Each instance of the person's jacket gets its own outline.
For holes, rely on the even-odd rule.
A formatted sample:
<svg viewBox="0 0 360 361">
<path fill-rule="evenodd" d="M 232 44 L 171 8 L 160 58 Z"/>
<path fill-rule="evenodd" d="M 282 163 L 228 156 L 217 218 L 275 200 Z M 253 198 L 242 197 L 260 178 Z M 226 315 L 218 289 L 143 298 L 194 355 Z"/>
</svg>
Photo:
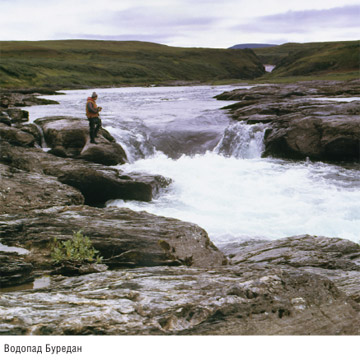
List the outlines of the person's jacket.
<svg viewBox="0 0 360 361">
<path fill-rule="evenodd" d="M 87 118 L 90 118 L 99 117 L 99 111 L 97 105 L 95 101 L 92 97 L 88 97 L 86 107 L 86 114 Z"/>
</svg>

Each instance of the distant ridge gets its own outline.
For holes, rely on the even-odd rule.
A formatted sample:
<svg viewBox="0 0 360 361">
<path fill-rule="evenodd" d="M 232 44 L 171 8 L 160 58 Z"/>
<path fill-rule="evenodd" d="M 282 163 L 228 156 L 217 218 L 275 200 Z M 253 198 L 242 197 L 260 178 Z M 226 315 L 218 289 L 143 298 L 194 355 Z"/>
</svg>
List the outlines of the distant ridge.
<svg viewBox="0 0 360 361">
<path fill-rule="evenodd" d="M 238 44 L 231 47 L 228 49 L 239 49 L 254 48 L 258 48 L 271 47 L 278 46 L 278 44 L 265 44 L 251 43 L 248 43 L 244 44 Z"/>
</svg>

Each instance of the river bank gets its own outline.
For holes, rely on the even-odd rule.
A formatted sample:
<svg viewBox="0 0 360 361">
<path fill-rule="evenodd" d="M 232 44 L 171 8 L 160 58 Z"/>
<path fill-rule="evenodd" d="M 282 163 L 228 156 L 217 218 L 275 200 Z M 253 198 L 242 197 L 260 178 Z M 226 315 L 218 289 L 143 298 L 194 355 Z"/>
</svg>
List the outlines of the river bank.
<svg viewBox="0 0 360 361">
<path fill-rule="evenodd" d="M 1 194 L 0 235 L 2 244 L 25 249 L 30 252 L 22 255 L 2 251 L 1 288 L 29 283 L 46 275 L 51 281 L 39 288 L 1 293 L 3 310 L 1 328 L 2 334 L 359 334 L 360 252 L 358 244 L 336 238 L 305 235 L 267 242 L 259 240 L 231 248 L 220 249 L 213 244 L 204 229 L 191 223 L 122 208 L 102 208 L 110 199 L 130 199 L 149 202 L 171 184 L 171 179 L 158 175 L 128 173 L 113 165 L 127 162 L 124 151 L 109 132 L 103 130 L 98 146 L 89 146 L 87 122 L 77 118 L 51 117 L 29 124 L 24 113 L 16 118 L 12 116 L 13 104 L 1 110 L 9 115 L 1 126 Z M 88 270 L 55 268 L 51 261 L 49 244 L 54 237 L 64 241 L 81 228 L 104 257 L 104 265 L 109 268 Z M 245 112 L 236 114 L 237 120 L 254 122 L 255 117 L 262 124 L 281 124 L 285 120 L 267 112 L 270 106 L 265 101 L 274 88 L 259 87 L 240 91 L 236 96 L 249 107 L 235 105 L 231 108 Z M 278 86 L 282 98 L 335 95 L 313 91 L 320 82 L 303 85 L 302 95 L 294 94 L 294 86 Z M 335 111 L 354 123 L 357 108 L 342 103 Z M 311 102 L 311 113 L 322 112 L 323 118 L 335 109 L 327 103 Z M 355 83 L 338 85 L 346 94 L 346 85 L 353 90 L 346 95 L 358 96 Z M 284 109 L 278 98 L 273 98 L 271 109 Z M 44 140 L 51 149 L 47 153 L 39 148 Z M 199 140 L 213 147 L 207 136 Z M 188 148 L 200 145 L 188 143 Z M 342 161 L 355 161 L 350 157 Z"/>
</svg>

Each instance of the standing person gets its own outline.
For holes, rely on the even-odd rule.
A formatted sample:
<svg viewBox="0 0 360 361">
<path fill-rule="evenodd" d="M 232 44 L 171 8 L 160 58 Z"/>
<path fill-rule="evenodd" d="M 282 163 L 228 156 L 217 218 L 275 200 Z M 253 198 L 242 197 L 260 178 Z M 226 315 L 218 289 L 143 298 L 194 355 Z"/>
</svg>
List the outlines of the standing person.
<svg viewBox="0 0 360 361">
<path fill-rule="evenodd" d="M 88 97 L 86 107 L 86 115 L 89 121 L 90 135 L 90 143 L 97 144 L 95 140 L 96 137 L 99 130 L 101 126 L 101 120 L 99 117 L 99 113 L 102 109 L 102 107 L 98 107 L 96 103 L 97 97 L 98 97 L 96 93 L 97 92 L 93 92 L 91 97 Z"/>
</svg>

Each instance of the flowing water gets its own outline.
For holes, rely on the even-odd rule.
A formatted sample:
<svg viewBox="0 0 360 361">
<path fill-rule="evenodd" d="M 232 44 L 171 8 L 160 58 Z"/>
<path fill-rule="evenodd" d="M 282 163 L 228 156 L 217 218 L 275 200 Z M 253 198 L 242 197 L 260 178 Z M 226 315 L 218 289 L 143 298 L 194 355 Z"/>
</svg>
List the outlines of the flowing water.
<svg viewBox="0 0 360 361">
<path fill-rule="evenodd" d="M 231 121 L 230 117 L 222 107 L 232 102 L 214 100 L 213 96 L 238 87 L 234 86 L 197 86 L 193 87 L 169 87 L 94 89 L 99 94 L 98 105 L 103 107 L 102 117 L 103 125 L 126 150 L 130 163 L 120 167 L 129 171 L 142 171 L 172 178 L 173 182 L 158 198 L 148 203 L 117 200 L 110 201 L 107 205 L 132 208 L 196 223 L 205 229 L 214 243 L 219 246 L 251 239 L 264 239 L 269 240 L 301 234 L 309 234 L 344 238 L 358 242 L 360 237 L 360 171 L 320 162 L 296 162 L 261 158 L 265 125 L 248 125 Z M 60 105 L 35 106 L 27 108 L 30 113 L 30 120 L 45 116 L 63 115 L 84 117 L 85 100 L 93 90 L 73 90 L 61 95 L 43 97 L 59 101 Z"/>
</svg>

